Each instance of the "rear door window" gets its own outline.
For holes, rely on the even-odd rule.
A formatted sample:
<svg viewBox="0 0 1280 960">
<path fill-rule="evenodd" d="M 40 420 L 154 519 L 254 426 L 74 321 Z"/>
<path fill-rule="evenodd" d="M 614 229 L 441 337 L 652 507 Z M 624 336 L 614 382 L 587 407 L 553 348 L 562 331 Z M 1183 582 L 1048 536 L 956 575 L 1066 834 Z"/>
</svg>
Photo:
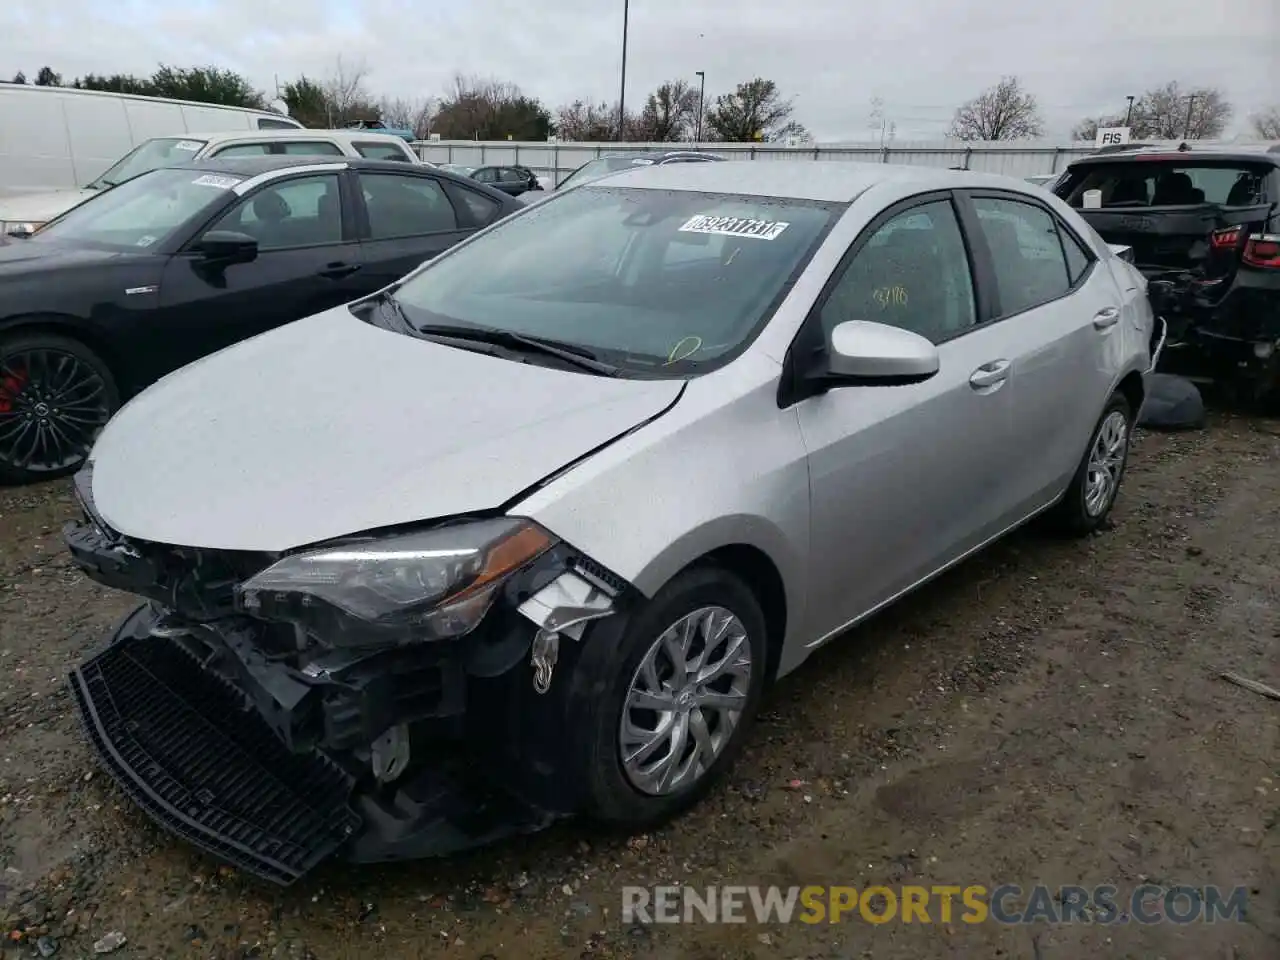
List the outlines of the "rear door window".
<svg viewBox="0 0 1280 960">
<path fill-rule="evenodd" d="M 210 155 L 217 158 L 229 158 L 259 156 L 269 155 L 271 151 L 270 145 L 266 143 L 244 143 L 236 144 L 216 149 Z"/>
<path fill-rule="evenodd" d="M 446 193 L 434 178 L 380 173 L 360 173 L 360 181 L 367 210 L 370 230 L 370 240 L 383 240 L 459 230 L 456 213 Z"/>
<path fill-rule="evenodd" d="M 1045 209 L 1033 204 L 997 198 L 974 198 L 974 204 L 982 233 L 990 251 L 995 271 L 1002 315 L 1008 317 L 1066 295 L 1072 285 L 1066 257 L 1054 218 Z"/>
<path fill-rule="evenodd" d="M 396 144 L 363 141 L 365 142 L 354 142 L 353 146 L 362 157 L 373 159 L 409 162 L 411 158 Z"/>
<path fill-rule="evenodd" d="M 331 141 L 285 141 L 278 144 L 279 152 L 288 155 L 295 155 L 314 156 L 318 155 L 333 156 L 343 156 L 343 150 Z"/>
<path fill-rule="evenodd" d="M 1222 206 L 1251 206 L 1264 202 L 1267 170 L 1263 165 L 1216 162 L 1171 162 L 1139 159 L 1100 165 L 1091 164 L 1071 173 L 1063 187 L 1066 201 L 1073 207 L 1083 208 L 1084 194 L 1091 190 L 1101 190 L 1102 208 L 1131 208 L 1212 204 Z"/>
</svg>

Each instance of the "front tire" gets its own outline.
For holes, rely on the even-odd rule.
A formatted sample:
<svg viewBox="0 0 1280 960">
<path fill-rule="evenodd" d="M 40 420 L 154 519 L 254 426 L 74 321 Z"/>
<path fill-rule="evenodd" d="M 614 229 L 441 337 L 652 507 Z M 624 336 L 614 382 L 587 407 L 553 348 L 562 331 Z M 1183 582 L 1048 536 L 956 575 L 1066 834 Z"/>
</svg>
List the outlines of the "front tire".
<svg viewBox="0 0 1280 960">
<path fill-rule="evenodd" d="M 1096 426 L 1081 462 L 1065 495 L 1054 510 L 1053 519 L 1058 530 L 1069 536 L 1082 537 L 1094 533 L 1106 524 L 1116 499 L 1126 469 L 1134 421 L 1134 413 L 1124 395 L 1117 391 L 1109 400 Z"/>
<path fill-rule="evenodd" d="M 664 587 L 627 627 L 618 645 L 591 645 L 579 664 L 577 681 L 599 694 L 592 697 L 585 719 L 583 748 L 577 755 L 586 789 L 586 814 L 597 820 L 634 829 L 664 821 L 697 802 L 733 764 L 742 748 L 763 691 L 768 651 L 765 618 L 754 595 L 736 574 L 715 566 L 688 569 Z"/>
<path fill-rule="evenodd" d="M 108 366 L 93 350 L 73 338 L 46 332 L 20 332 L 0 338 L 0 484 L 31 483 L 70 475 L 82 465 L 100 430 L 119 406 L 119 391 Z"/>
</svg>

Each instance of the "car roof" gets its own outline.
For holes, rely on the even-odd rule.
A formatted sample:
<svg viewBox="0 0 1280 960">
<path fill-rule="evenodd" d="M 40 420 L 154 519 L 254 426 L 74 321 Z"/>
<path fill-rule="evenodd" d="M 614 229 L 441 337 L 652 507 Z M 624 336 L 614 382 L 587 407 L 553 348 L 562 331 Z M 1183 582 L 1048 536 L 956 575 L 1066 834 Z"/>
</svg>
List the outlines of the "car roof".
<svg viewBox="0 0 1280 960">
<path fill-rule="evenodd" d="M 447 179 L 505 203 L 513 198 L 486 185 L 429 164 L 412 164 L 402 161 L 360 158 L 341 156 L 266 155 L 262 156 L 235 158 L 207 158 L 191 162 L 166 164 L 157 169 L 173 169 L 206 173 L 223 173 L 249 180 L 275 173 L 282 175 L 293 169 L 302 168 L 319 171 L 348 169 L 361 171 L 403 174 L 409 171 L 419 171 L 421 175 Z"/>
<path fill-rule="evenodd" d="M 323 138 L 347 141 L 404 143 L 403 139 L 392 134 L 381 133 L 372 130 L 334 129 L 308 129 L 284 129 L 225 131 L 202 133 L 197 132 L 152 138 L 159 140 L 202 140 L 214 145 L 246 141 L 251 142 L 309 140 Z"/>
<path fill-rule="evenodd" d="M 935 167 L 876 163 L 803 160 L 726 160 L 719 163 L 686 163 L 640 166 L 612 174 L 580 187 L 627 187 L 735 194 L 802 200 L 847 203 L 872 187 L 889 182 L 907 183 L 923 191 L 985 186 L 1022 191 L 1028 185 L 1021 179 L 972 171 L 954 171 Z"/>
<path fill-rule="evenodd" d="M 1071 167 L 1105 163 L 1150 162 L 1154 160 L 1208 160 L 1217 161 L 1264 160 L 1280 167 L 1280 143 L 1235 144 L 1216 142 L 1193 142 L 1170 145 L 1144 144 L 1131 149 L 1104 151 L 1072 161 Z"/>
<path fill-rule="evenodd" d="M 601 154 L 597 159 L 640 158 L 644 159 L 663 160 L 676 157 L 697 157 L 710 160 L 719 161 L 723 158 L 708 152 L 692 149 L 678 149 L 662 151 L 653 150 L 625 151 L 618 151 Z"/>
</svg>

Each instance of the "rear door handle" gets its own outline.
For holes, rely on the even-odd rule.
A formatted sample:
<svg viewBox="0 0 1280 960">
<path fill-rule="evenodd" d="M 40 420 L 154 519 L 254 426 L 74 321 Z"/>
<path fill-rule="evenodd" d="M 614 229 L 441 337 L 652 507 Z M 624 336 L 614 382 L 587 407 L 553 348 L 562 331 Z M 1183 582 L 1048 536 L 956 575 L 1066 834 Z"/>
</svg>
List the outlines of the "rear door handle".
<svg viewBox="0 0 1280 960">
<path fill-rule="evenodd" d="M 995 386 L 1006 381 L 1011 364 L 1009 360 L 1001 359 L 983 364 L 972 373 L 969 379 L 970 386 L 976 389 L 982 389 Z"/>
<path fill-rule="evenodd" d="M 356 264 L 347 264 L 338 262 L 330 264 L 318 272 L 318 275 L 325 278 L 336 280 L 347 277 L 361 269 L 360 265 Z"/>
<path fill-rule="evenodd" d="M 1120 310 L 1116 307 L 1107 307 L 1097 313 L 1093 320 L 1093 326 L 1100 331 L 1114 326 L 1120 320 Z"/>
</svg>

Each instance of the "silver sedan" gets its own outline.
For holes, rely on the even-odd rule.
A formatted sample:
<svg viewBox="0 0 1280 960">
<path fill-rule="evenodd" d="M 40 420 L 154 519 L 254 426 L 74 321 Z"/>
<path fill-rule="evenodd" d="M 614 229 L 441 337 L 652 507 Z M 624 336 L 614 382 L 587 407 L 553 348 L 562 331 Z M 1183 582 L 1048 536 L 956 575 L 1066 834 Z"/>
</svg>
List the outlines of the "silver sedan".
<svg viewBox="0 0 1280 960">
<path fill-rule="evenodd" d="M 735 759 L 765 687 L 843 631 L 1041 513 L 1075 536 L 1102 530 L 1118 494 L 1153 352 L 1154 322 L 1143 277 L 1055 196 L 1019 180 L 971 172 L 870 164 L 726 162 L 639 167 L 549 198 L 491 226 L 371 298 L 313 316 L 204 359 L 136 396 L 106 427 L 78 484 L 88 519 L 67 540 L 86 573 L 150 599 L 76 680 L 91 723 L 171 690 L 203 690 L 253 706 L 218 742 L 219 782 L 252 782 L 253 763 L 282 771 L 271 789 L 299 794 L 333 830 L 285 837 L 283 821 L 247 801 L 236 822 L 182 809 L 185 836 L 266 875 L 249 846 L 221 842 L 231 829 L 273 842 L 275 875 L 292 876 L 337 849 L 358 861 L 421 855 L 438 850 L 443 745 L 463 743 L 470 764 L 539 815 L 582 813 L 631 825 L 655 822 L 694 802 Z M 160 766 L 176 797 L 218 793 L 197 742 L 223 720 L 153 732 L 142 714 L 95 728 L 93 741 L 143 796 Z M 356 779 L 354 807 L 302 786 L 334 763 Z M 123 738 L 132 725 L 158 747 L 135 767 Z M 196 717 L 205 701 L 194 696 L 166 715 Z M 133 674 L 110 657 L 147 663 Z M 175 643 L 199 655 L 164 654 Z"/>
</svg>

